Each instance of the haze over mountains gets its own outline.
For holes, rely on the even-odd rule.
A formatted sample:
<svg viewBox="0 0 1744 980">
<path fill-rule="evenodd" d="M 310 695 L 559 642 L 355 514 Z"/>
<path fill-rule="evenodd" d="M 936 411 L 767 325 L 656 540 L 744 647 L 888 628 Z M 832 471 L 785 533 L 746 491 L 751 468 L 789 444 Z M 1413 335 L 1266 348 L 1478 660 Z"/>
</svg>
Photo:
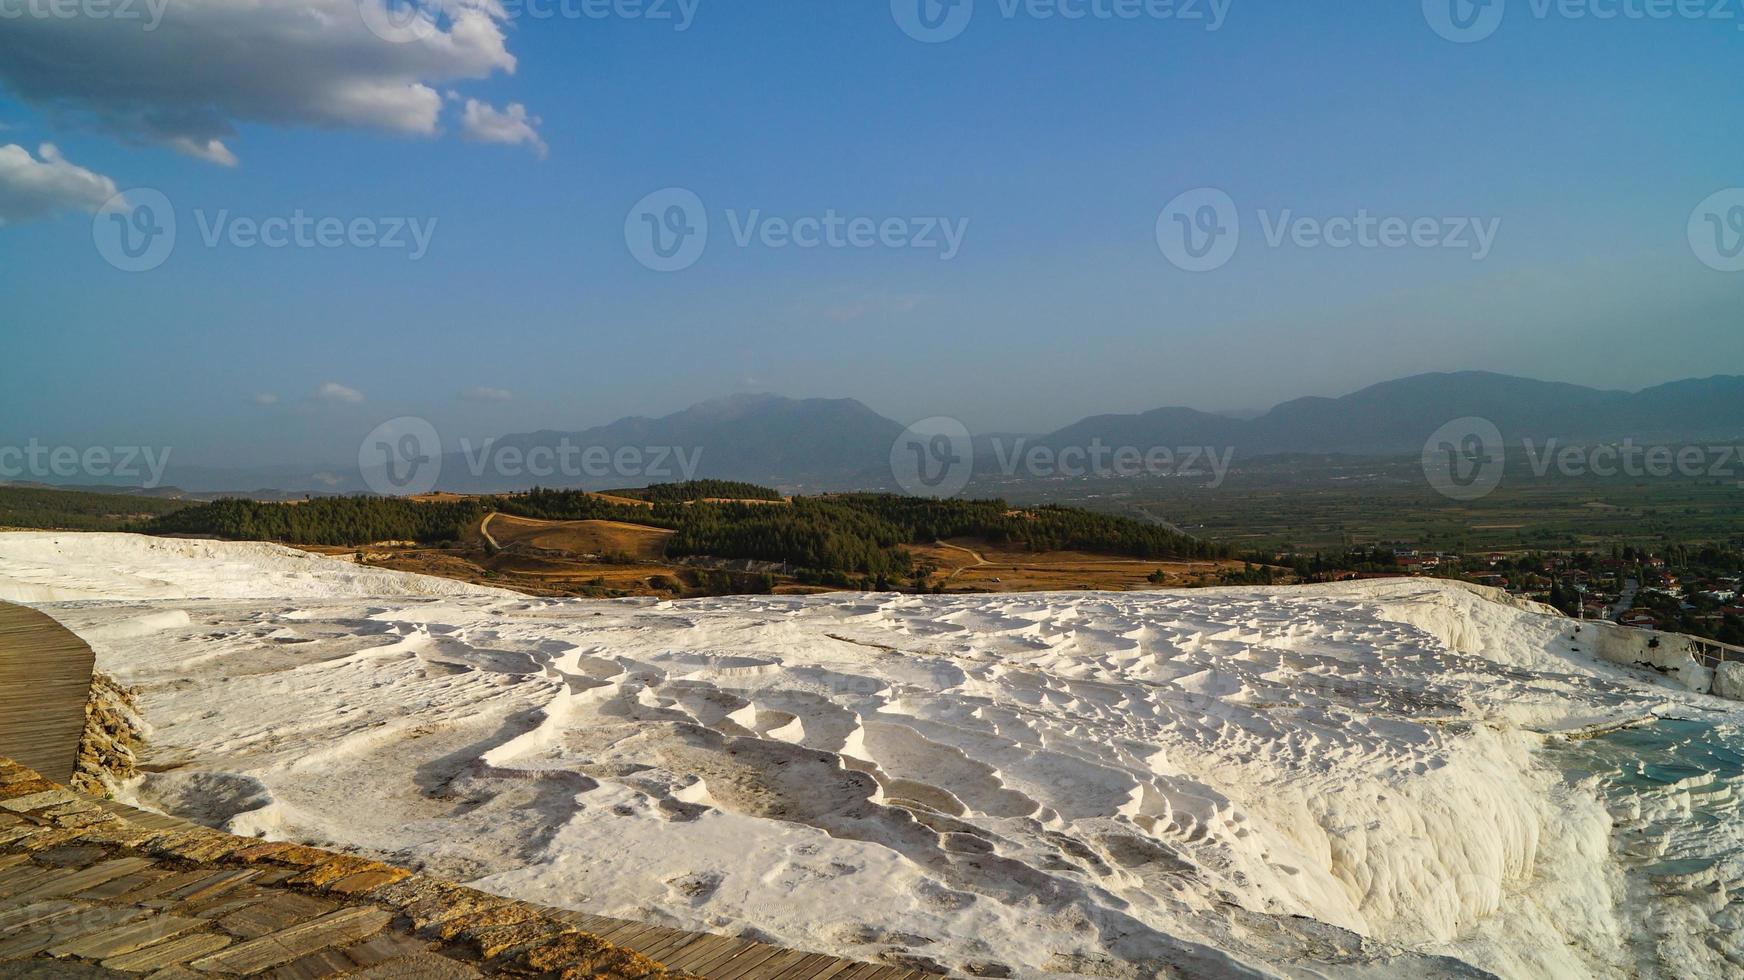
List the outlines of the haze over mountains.
<svg viewBox="0 0 1744 980">
<path fill-rule="evenodd" d="M 1235 461 L 1283 454 L 1414 455 L 1445 422 L 1469 416 L 1489 419 L 1515 448 L 1524 439 L 1585 443 L 1631 440 L 1648 443 L 1730 442 L 1744 437 L 1744 376 L 1722 376 L 1673 382 L 1632 393 L 1479 372 L 1425 374 L 1384 382 L 1339 398 L 1310 397 L 1289 401 L 1251 419 L 1172 406 L 1139 414 L 1093 416 L 1044 436 L 982 435 L 974 440 L 977 457 L 1035 447 L 1217 448 L 1234 450 Z M 632 417 L 584 430 L 517 433 L 465 447 L 445 444 L 438 489 L 461 492 L 506 491 L 540 485 L 604 489 L 697 477 L 742 480 L 808 491 L 893 488 L 890 454 L 906 423 L 882 416 L 854 399 L 794 399 L 771 395 L 739 395 L 708 401 L 660 418 Z M 368 489 L 355 461 L 314 466 L 287 465 L 258 471 L 169 466 L 166 482 L 193 491 L 361 492 Z M 571 462 L 566 474 L 539 473 L 532 465 L 503 467 L 502 460 L 527 462 L 566 448 Z M 618 465 L 621 451 L 629 451 L 630 471 Z"/>
</svg>

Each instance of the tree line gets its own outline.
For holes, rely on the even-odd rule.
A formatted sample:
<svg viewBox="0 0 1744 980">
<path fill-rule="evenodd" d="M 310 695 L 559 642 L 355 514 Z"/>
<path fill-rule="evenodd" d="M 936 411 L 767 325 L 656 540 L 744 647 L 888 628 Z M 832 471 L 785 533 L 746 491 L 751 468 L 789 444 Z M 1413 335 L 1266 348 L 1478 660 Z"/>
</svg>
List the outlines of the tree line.
<svg viewBox="0 0 1744 980">
<path fill-rule="evenodd" d="M 782 500 L 783 496 L 779 491 L 747 482 L 707 479 L 667 484 L 658 484 L 646 488 L 618 491 L 614 495 L 660 503 L 683 503 L 708 499 L 725 500 Z"/>
<path fill-rule="evenodd" d="M 183 500 L 136 495 L 110 494 L 31 487 L 0 487 L 0 527 L 94 531 L 123 531 L 136 529 L 153 516 L 188 507 L 189 503 Z"/>
</svg>

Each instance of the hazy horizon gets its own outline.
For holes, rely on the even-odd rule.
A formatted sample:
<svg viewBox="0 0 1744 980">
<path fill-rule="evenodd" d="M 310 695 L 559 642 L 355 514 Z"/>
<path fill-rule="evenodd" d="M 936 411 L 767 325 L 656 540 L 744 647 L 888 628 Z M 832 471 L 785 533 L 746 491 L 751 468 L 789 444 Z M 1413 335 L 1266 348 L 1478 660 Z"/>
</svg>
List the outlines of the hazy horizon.
<svg viewBox="0 0 1744 980">
<path fill-rule="evenodd" d="M 1596 391 L 1633 393 L 1664 384 L 1736 375 L 1710 375 L 1675 378 L 1635 388 L 1609 388 L 1550 378 L 1536 378 L 1470 369 L 1455 369 L 1394 378 L 1381 378 L 1338 392 L 1307 392 L 1280 397 L 1266 405 L 1245 409 L 1211 409 L 1195 405 L 1161 403 L 1130 409 L 1095 410 L 1034 429 L 994 423 L 978 427 L 960 415 L 921 416 L 892 411 L 851 394 L 795 394 L 768 390 L 728 392 L 645 412 L 629 412 L 570 423 L 518 424 L 509 393 L 461 392 L 451 404 L 494 402 L 504 406 L 496 427 L 463 428 L 439 401 L 424 410 L 413 406 L 387 408 L 372 403 L 363 392 L 345 387 L 344 394 L 319 390 L 302 399 L 251 407 L 278 411 L 283 419 L 326 434 L 309 455 L 276 454 L 259 458 L 246 449 L 230 454 L 212 443 L 179 444 L 142 439 L 131 442 L 58 443 L 33 435 L 13 445 L 27 453 L 43 454 L 67 445 L 81 452 L 88 446 L 138 448 L 146 461 L 161 457 L 177 468 L 256 471 L 274 467 L 337 467 L 350 475 L 360 439 L 379 426 L 406 418 L 431 422 L 448 452 L 476 452 L 495 443 L 500 437 L 548 432 L 580 432 L 638 418 L 657 420 L 732 399 L 803 401 L 853 401 L 885 419 L 904 424 L 939 418 L 962 421 L 973 437 L 1041 437 L 1098 416 L 1124 417 L 1164 409 L 1187 409 L 1238 420 L 1257 419 L 1294 400 L 1316 397 L 1339 399 L 1377 386 L 1433 375 L 1492 374 L 1528 381 L 1578 385 Z M 80 478 L 53 478 L 53 474 L 24 472 L 9 478 L 17 482 L 32 482 L 40 478 L 51 484 L 77 485 Z M 254 489 L 237 485 L 223 489 Z M 10 479 L 0 472 L 0 483 Z"/>
</svg>

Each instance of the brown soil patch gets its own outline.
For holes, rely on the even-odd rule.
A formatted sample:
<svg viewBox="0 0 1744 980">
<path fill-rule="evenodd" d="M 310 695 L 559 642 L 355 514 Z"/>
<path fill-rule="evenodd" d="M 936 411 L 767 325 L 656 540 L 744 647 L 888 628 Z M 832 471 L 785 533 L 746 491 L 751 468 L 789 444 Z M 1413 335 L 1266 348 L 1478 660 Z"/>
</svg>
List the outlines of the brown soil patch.
<svg viewBox="0 0 1744 980">
<path fill-rule="evenodd" d="M 491 537 L 505 550 L 513 550 L 518 546 L 577 556 L 620 556 L 640 561 L 659 561 L 664 559 L 666 542 L 674 533 L 668 530 L 612 521 L 542 521 L 495 513 L 488 524 Z"/>
</svg>

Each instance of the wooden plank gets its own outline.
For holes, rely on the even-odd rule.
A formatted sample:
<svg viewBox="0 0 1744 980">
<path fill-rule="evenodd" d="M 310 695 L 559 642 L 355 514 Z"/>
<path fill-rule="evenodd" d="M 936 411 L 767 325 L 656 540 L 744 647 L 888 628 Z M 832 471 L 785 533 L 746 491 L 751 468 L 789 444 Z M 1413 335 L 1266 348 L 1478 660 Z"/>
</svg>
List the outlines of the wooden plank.
<svg viewBox="0 0 1744 980">
<path fill-rule="evenodd" d="M 776 975 L 772 980 L 824 980 L 857 965 L 851 962 L 823 954 L 813 954 L 805 957 L 788 969 Z"/>
<path fill-rule="evenodd" d="M 774 956 L 763 961 L 746 973 L 740 975 L 742 980 L 765 980 L 779 975 L 811 954 L 783 949 Z"/>
<path fill-rule="evenodd" d="M 86 869 L 70 873 L 56 869 L 43 881 L 16 893 L 15 897 L 21 900 L 64 897 L 96 886 L 120 877 L 128 876 L 153 865 L 152 861 L 140 858 L 119 858 L 103 862 Z"/>
<path fill-rule="evenodd" d="M 750 948 L 715 969 L 710 976 L 710 980 L 739 980 L 753 975 L 751 971 L 785 951 L 777 947 L 755 944 Z"/>
<path fill-rule="evenodd" d="M 887 974 L 893 975 L 898 972 L 887 966 L 871 964 L 858 964 L 853 968 L 838 975 L 836 980 L 872 980 L 876 977 L 883 977 Z"/>
<path fill-rule="evenodd" d="M 220 872 L 200 882 L 186 886 L 146 904 L 159 904 L 167 906 L 183 902 L 193 904 L 228 894 L 258 876 L 259 872 L 247 868 Z"/>
<path fill-rule="evenodd" d="M 85 726 L 85 715 L 95 658 L 89 646 L 60 624 L 41 612 L 11 603 L 0 603 L 0 756 L 7 757 L 63 785 L 72 779 Z"/>
<path fill-rule="evenodd" d="M 0 872 L 0 904 L 9 901 L 26 890 L 47 881 L 53 873 L 53 869 L 45 869 L 32 864 L 13 867 Z"/>
<path fill-rule="evenodd" d="M 0 961 L 30 957 L 68 938 L 74 931 L 91 932 L 123 924 L 141 915 L 143 910 L 132 908 L 79 907 L 13 932 L 0 940 Z"/>
<path fill-rule="evenodd" d="M 75 903 L 61 900 L 51 900 L 45 902 L 35 903 L 16 908 L 0 910 L 0 935 L 42 920 L 74 910 L 81 907 Z"/>
<path fill-rule="evenodd" d="M 153 915 L 139 921 L 74 937 L 48 949 L 49 954 L 58 957 L 75 957 L 99 960 L 132 952 L 175 937 L 206 924 L 200 920 L 164 915 Z"/>
<path fill-rule="evenodd" d="M 672 954 L 707 937 L 699 934 L 670 929 L 671 935 L 659 942 L 651 944 L 637 951 L 664 964 Z"/>
<path fill-rule="evenodd" d="M 118 896 L 116 900 L 130 904 L 141 904 L 203 880 L 214 873 L 208 870 L 196 870 L 168 874 L 157 878 L 143 881 L 139 886 Z"/>
<path fill-rule="evenodd" d="M 678 944 L 692 940 L 696 934 L 658 926 L 655 931 L 643 937 L 636 950 L 651 958 L 657 958 L 656 953 L 663 953 Z"/>
<path fill-rule="evenodd" d="M 336 977 L 353 969 L 356 965 L 341 951 L 329 948 L 318 950 L 277 969 L 267 976 L 272 980 L 321 980 L 328 977 Z"/>
<path fill-rule="evenodd" d="M 211 954 L 228 946 L 232 941 L 229 937 L 215 933 L 197 933 L 184 936 L 104 960 L 101 965 L 108 969 L 127 972 L 148 973 L 179 965 L 192 959 Z"/>
<path fill-rule="evenodd" d="M 201 972 L 231 972 L 245 975 L 264 971 L 293 961 L 329 946 L 341 946 L 367 938 L 383 929 L 393 918 L 392 913 L 373 907 L 353 907 L 249 941 L 192 962 L 190 967 Z"/>
<path fill-rule="evenodd" d="M 229 914 L 219 919 L 219 925 L 225 930 L 248 939 L 256 938 L 285 929 L 336 909 L 336 904 L 327 901 L 295 894 L 280 894 L 266 901 Z"/>
<path fill-rule="evenodd" d="M 724 966 L 734 958 L 744 954 L 757 945 L 742 939 L 733 938 L 725 945 L 711 949 L 705 954 L 699 956 L 686 968 L 692 972 L 704 976 L 711 976 L 713 971 Z"/>
<path fill-rule="evenodd" d="M 652 927 L 644 923 L 626 921 L 622 925 L 605 932 L 597 933 L 598 937 L 616 945 L 634 949 L 625 941 L 637 937 L 645 936 Z"/>
<path fill-rule="evenodd" d="M 740 947 L 744 945 L 744 941 L 722 936 L 706 936 L 702 942 L 690 946 L 662 962 L 671 969 L 682 970 L 704 975 L 703 970 L 717 961 L 725 958 Z"/>
<path fill-rule="evenodd" d="M 171 872 L 161 868 L 153 867 L 113 880 L 83 891 L 74 897 L 92 900 L 112 900 L 130 891 L 143 887 L 168 876 Z"/>
</svg>

